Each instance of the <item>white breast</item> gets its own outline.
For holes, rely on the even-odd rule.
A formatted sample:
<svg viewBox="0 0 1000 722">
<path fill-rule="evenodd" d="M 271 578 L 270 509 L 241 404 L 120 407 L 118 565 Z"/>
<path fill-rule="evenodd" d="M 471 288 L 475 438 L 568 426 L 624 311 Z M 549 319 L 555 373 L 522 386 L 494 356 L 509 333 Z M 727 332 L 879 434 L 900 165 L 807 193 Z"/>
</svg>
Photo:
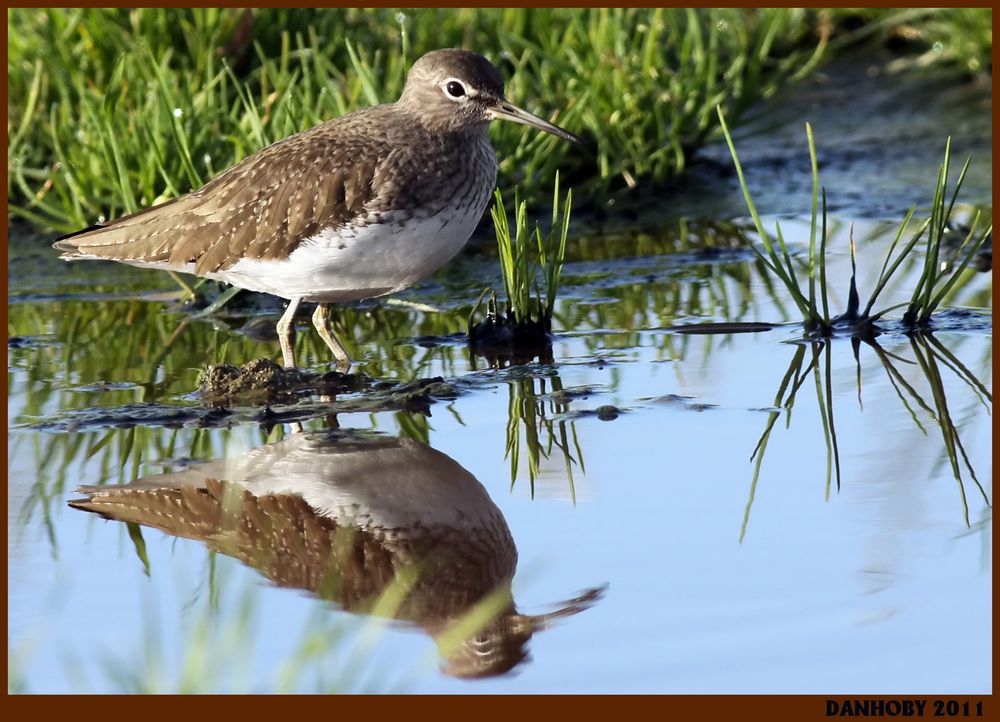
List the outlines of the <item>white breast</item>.
<svg viewBox="0 0 1000 722">
<path fill-rule="evenodd" d="M 340 302 L 375 297 L 403 289 L 427 277 L 447 262 L 465 245 L 481 218 L 486 199 L 483 203 L 444 209 L 431 216 L 385 213 L 363 225 L 327 229 L 306 240 L 284 260 L 244 259 L 225 270 L 209 276 L 238 286 L 287 298 L 299 298 L 316 302 Z"/>
<path fill-rule="evenodd" d="M 503 516 L 479 481 L 455 461 L 441 452 L 406 439 L 397 439 L 387 445 L 349 444 L 317 445 L 310 434 L 294 434 L 280 442 L 260 447 L 234 459 L 211 462 L 222 468 L 191 467 L 198 482 L 216 471 L 219 478 L 239 484 L 255 495 L 288 494 L 299 496 L 319 514 L 344 523 L 352 523 L 371 528 L 402 531 L 441 526 L 457 530 L 502 529 L 505 536 L 509 534 Z"/>
</svg>

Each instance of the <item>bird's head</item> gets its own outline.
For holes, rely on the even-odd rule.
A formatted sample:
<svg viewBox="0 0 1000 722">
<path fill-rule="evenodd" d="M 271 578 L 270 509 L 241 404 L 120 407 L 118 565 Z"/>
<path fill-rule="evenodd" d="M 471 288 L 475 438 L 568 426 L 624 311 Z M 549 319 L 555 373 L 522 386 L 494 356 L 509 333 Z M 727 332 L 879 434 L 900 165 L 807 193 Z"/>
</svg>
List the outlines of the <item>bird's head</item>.
<svg viewBox="0 0 1000 722">
<path fill-rule="evenodd" d="M 518 107 L 505 98 L 502 77 L 496 67 L 481 55 L 461 49 L 445 49 L 428 52 L 414 63 L 409 73 L 400 101 L 405 108 L 418 114 L 425 126 L 436 130 L 451 131 L 485 125 L 496 119 L 507 120 L 533 127 L 580 145 L 586 145 L 581 138 Z"/>
</svg>

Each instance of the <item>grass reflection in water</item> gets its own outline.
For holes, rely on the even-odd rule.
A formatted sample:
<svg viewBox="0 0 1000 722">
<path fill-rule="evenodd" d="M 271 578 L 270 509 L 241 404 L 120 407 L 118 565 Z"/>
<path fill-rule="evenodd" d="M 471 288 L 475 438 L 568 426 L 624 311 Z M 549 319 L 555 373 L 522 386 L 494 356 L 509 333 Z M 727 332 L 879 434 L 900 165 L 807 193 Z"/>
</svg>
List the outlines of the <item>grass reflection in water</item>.
<svg viewBox="0 0 1000 722">
<path fill-rule="evenodd" d="M 930 332 L 906 334 L 912 358 L 907 358 L 886 350 L 874 339 L 850 338 L 857 369 L 857 397 L 859 406 L 863 411 L 861 352 L 867 348 L 875 355 L 896 395 L 917 428 L 924 436 L 939 436 L 943 446 L 942 461 L 948 463 L 958 488 L 965 526 L 970 526 L 966 481 L 971 480 L 987 508 L 991 507 L 990 496 L 975 472 L 959 433 L 962 424 L 956 424 L 948 405 L 943 368 L 970 389 L 977 402 L 990 414 L 992 403 L 992 394 L 970 369 L 966 366 Z M 834 416 L 834 395 L 831 370 L 831 360 L 836 340 L 796 341 L 796 350 L 780 383 L 765 427 L 750 457 L 755 466 L 744 517 L 740 530 L 740 541 L 745 537 L 768 442 L 778 418 L 784 413 L 786 426 L 790 426 L 797 393 L 811 376 L 813 380 L 826 450 L 826 497 L 829 498 L 832 481 L 841 489 L 841 457 Z M 907 367 L 914 369 L 910 379 L 900 370 Z M 936 474 L 938 469 L 932 468 L 929 473 Z"/>
</svg>

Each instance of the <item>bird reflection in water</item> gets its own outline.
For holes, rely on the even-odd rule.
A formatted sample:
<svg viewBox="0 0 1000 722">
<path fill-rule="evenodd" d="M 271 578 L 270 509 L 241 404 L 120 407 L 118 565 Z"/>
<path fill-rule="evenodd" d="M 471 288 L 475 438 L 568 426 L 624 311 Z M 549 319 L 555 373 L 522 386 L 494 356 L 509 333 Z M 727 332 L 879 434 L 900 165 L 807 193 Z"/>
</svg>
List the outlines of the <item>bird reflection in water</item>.
<svg viewBox="0 0 1000 722">
<path fill-rule="evenodd" d="M 544 615 L 524 615 L 517 611 L 511 591 L 518 553 L 504 517 L 477 479 L 447 455 L 410 439 L 332 430 L 292 434 L 282 441 L 259 447 L 234 459 L 216 459 L 180 471 L 147 476 L 123 486 L 80 487 L 86 498 L 71 501 L 70 506 L 114 520 L 142 524 L 176 536 L 202 541 L 209 549 L 240 559 L 280 587 L 302 588 L 355 614 L 385 614 L 420 627 L 436 640 L 444 674 L 465 679 L 502 675 L 528 658 L 527 641 L 554 619 L 580 613 L 601 597 L 605 587 L 593 588 Z M 406 578 L 412 579 L 401 602 L 386 613 L 376 600 Z M 471 616 L 491 609 L 488 620 Z"/>
</svg>

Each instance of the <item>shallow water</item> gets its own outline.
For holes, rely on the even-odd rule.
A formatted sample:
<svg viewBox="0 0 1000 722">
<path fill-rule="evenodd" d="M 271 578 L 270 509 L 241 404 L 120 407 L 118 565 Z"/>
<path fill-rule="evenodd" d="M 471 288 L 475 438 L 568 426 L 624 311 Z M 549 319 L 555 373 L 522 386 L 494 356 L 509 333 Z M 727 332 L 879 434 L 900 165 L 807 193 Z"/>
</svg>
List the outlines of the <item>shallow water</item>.
<svg viewBox="0 0 1000 722">
<path fill-rule="evenodd" d="M 60 267 L 26 240 L 12 247 L 10 378 L 9 650 L 16 688 L 31 690 L 267 690 L 825 692 L 987 692 L 991 684 L 991 510 L 964 464 L 959 484 L 949 464 L 933 394 L 934 365 L 918 366 L 917 358 L 936 358 L 942 392 L 975 476 L 991 497 L 991 404 L 970 378 L 991 387 L 992 345 L 989 310 L 945 314 L 949 328 L 932 336 L 951 357 L 926 342 L 888 333 L 859 349 L 861 386 L 849 338 L 802 346 L 799 328 L 787 318 L 788 301 L 738 248 L 719 253 L 678 250 L 602 263 L 572 262 L 555 325 L 554 363 L 491 370 L 456 340 L 477 290 L 459 279 L 490 275 L 494 262 L 471 257 L 403 299 L 444 307 L 439 314 L 385 305 L 344 311 L 364 372 L 386 380 L 439 376 L 455 382 L 457 398 L 430 400 L 430 417 L 399 411 L 337 414 L 343 430 L 377 430 L 390 438 L 413 438 L 467 471 L 442 476 L 486 493 L 471 509 L 418 493 L 393 510 L 429 528 L 447 505 L 499 514 L 518 552 L 512 600 L 522 619 L 567 607 L 565 601 L 590 590 L 593 598 L 521 638 L 505 662 L 514 672 L 473 682 L 443 673 L 427 616 L 389 623 L 318 600 L 295 584 L 283 588 L 264 562 L 243 564 L 213 535 L 192 538 L 111 522 L 66 506 L 78 485 L 128 482 L 169 469 L 240 481 L 231 465 L 290 435 L 248 412 L 207 416 L 192 391 L 205 360 L 241 361 L 277 353 L 275 344 L 227 331 L 218 320 L 191 320 L 151 291 L 171 291 L 158 274 L 98 264 Z M 770 438 L 756 485 L 750 456 L 768 422 L 782 379 L 796 360 L 805 376 L 789 419 L 782 413 Z M 888 225 L 858 224 L 862 294 L 891 236 Z M 327 484 L 344 469 L 344 442 L 304 465 L 313 474 L 276 474 L 288 483 Z M 770 332 L 686 335 L 671 326 L 706 321 L 777 323 Z M 819 400 L 832 403 L 842 473 L 829 477 Z M 374 450 L 354 472 L 377 499 L 387 482 L 384 453 Z M 989 306 L 990 274 L 979 274 L 958 294 L 958 306 Z M 843 223 L 833 245 L 832 288 L 844 290 L 849 271 Z M 302 333 L 305 362 L 319 369 L 327 361 L 310 333 Z M 190 466 L 191 459 L 230 458 L 229 476 Z M 314 398 L 305 429 L 316 432 L 328 424 Z M 912 267 L 884 301 L 896 302 L 916 279 Z M 808 226 L 794 222 L 786 232 L 801 241 Z M 414 474 L 441 481 L 418 459 Z M 508 447 L 512 437 L 520 455 L 514 468 Z"/>
<path fill-rule="evenodd" d="M 953 170 L 955 176 L 966 158 L 973 157 L 962 196 L 967 203 L 990 205 L 992 196 L 992 89 L 988 77 L 976 82 L 956 83 L 951 79 L 931 80 L 920 74 L 890 73 L 885 59 L 865 55 L 841 58 L 756 109 L 739 127 L 733 129 L 734 141 L 758 207 L 776 215 L 793 216 L 806 212 L 811 201 L 812 181 L 804 124 L 808 122 L 813 126 L 822 185 L 827 189 L 829 211 L 850 221 L 865 218 L 900 219 L 912 204 L 927 206 L 932 176 L 941 162 L 947 137 L 952 136 Z M 714 142 L 699 150 L 666 203 L 656 192 L 643 203 L 639 217 L 674 218 L 678 217 L 729 218 L 747 212 L 726 144 Z"/>
<path fill-rule="evenodd" d="M 305 396 L 300 403 L 208 409 L 197 395 L 199 371 L 210 363 L 279 357 L 271 326 L 282 304 L 266 297 L 239 297 L 223 311 L 203 318 L 178 304 L 169 277 L 113 264 L 63 264 L 38 236 L 14 235 L 9 264 L 8 656 L 12 691 L 224 691 L 986 693 L 992 690 L 992 357 L 991 272 L 971 275 L 937 319 L 935 334 L 910 338 L 887 325 L 875 343 L 804 343 L 792 301 L 753 258 L 744 223 L 676 222 L 664 207 L 720 219 L 742 213 L 731 182 L 710 191 L 696 171 L 688 188 L 633 222 L 582 228 L 574 235 L 554 324 L 553 361 L 493 368 L 464 345 L 467 316 L 483 286 L 503 287 L 487 243 L 393 301 L 343 308 L 337 330 L 375 386 L 329 399 Z M 843 310 L 850 271 L 849 232 L 853 221 L 862 298 L 872 286 L 885 251 L 906 207 L 927 197 L 940 148 L 925 156 L 900 152 L 919 130 L 968 119 L 956 132 L 956 155 L 977 150 L 967 198 L 988 202 L 990 185 L 988 92 L 970 88 L 961 102 L 930 104 L 906 126 L 902 91 L 895 96 L 896 115 L 859 90 L 855 118 L 874 114 L 909 131 L 872 148 L 879 127 L 855 123 L 840 101 L 851 76 L 835 74 L 841 96 L 806 85 L 806 108 L 830 108 L 815 125 L 832 200 L 830 268 L 833 313 Z M 790 125 L 740 145 L 760 208 L 779 215 L 797 261 L 805 254 L 808 226 L 808 191 L 797 164 L 775 165 L 777 157 L 808 158 Z M 77 486 L 127 484 L 141 479 L 145 490 L 107 514 L 133 523 L 109 522 L 66 503 L 84 498 Z M 300 363 L 318 372 L 329 368 L 327 350 L 304 324 L 298 340 Z M 882 308 L 906 299 L 920 272 L 915 256 L 879 300 Z M 761 325 L 708 334 L 685 333 L 684 325 L 720 323 Z M 726 161 L 718 146 L 704 155 Z M 516 568 L 509 591 L 500 582 Z"/>
</svg>

